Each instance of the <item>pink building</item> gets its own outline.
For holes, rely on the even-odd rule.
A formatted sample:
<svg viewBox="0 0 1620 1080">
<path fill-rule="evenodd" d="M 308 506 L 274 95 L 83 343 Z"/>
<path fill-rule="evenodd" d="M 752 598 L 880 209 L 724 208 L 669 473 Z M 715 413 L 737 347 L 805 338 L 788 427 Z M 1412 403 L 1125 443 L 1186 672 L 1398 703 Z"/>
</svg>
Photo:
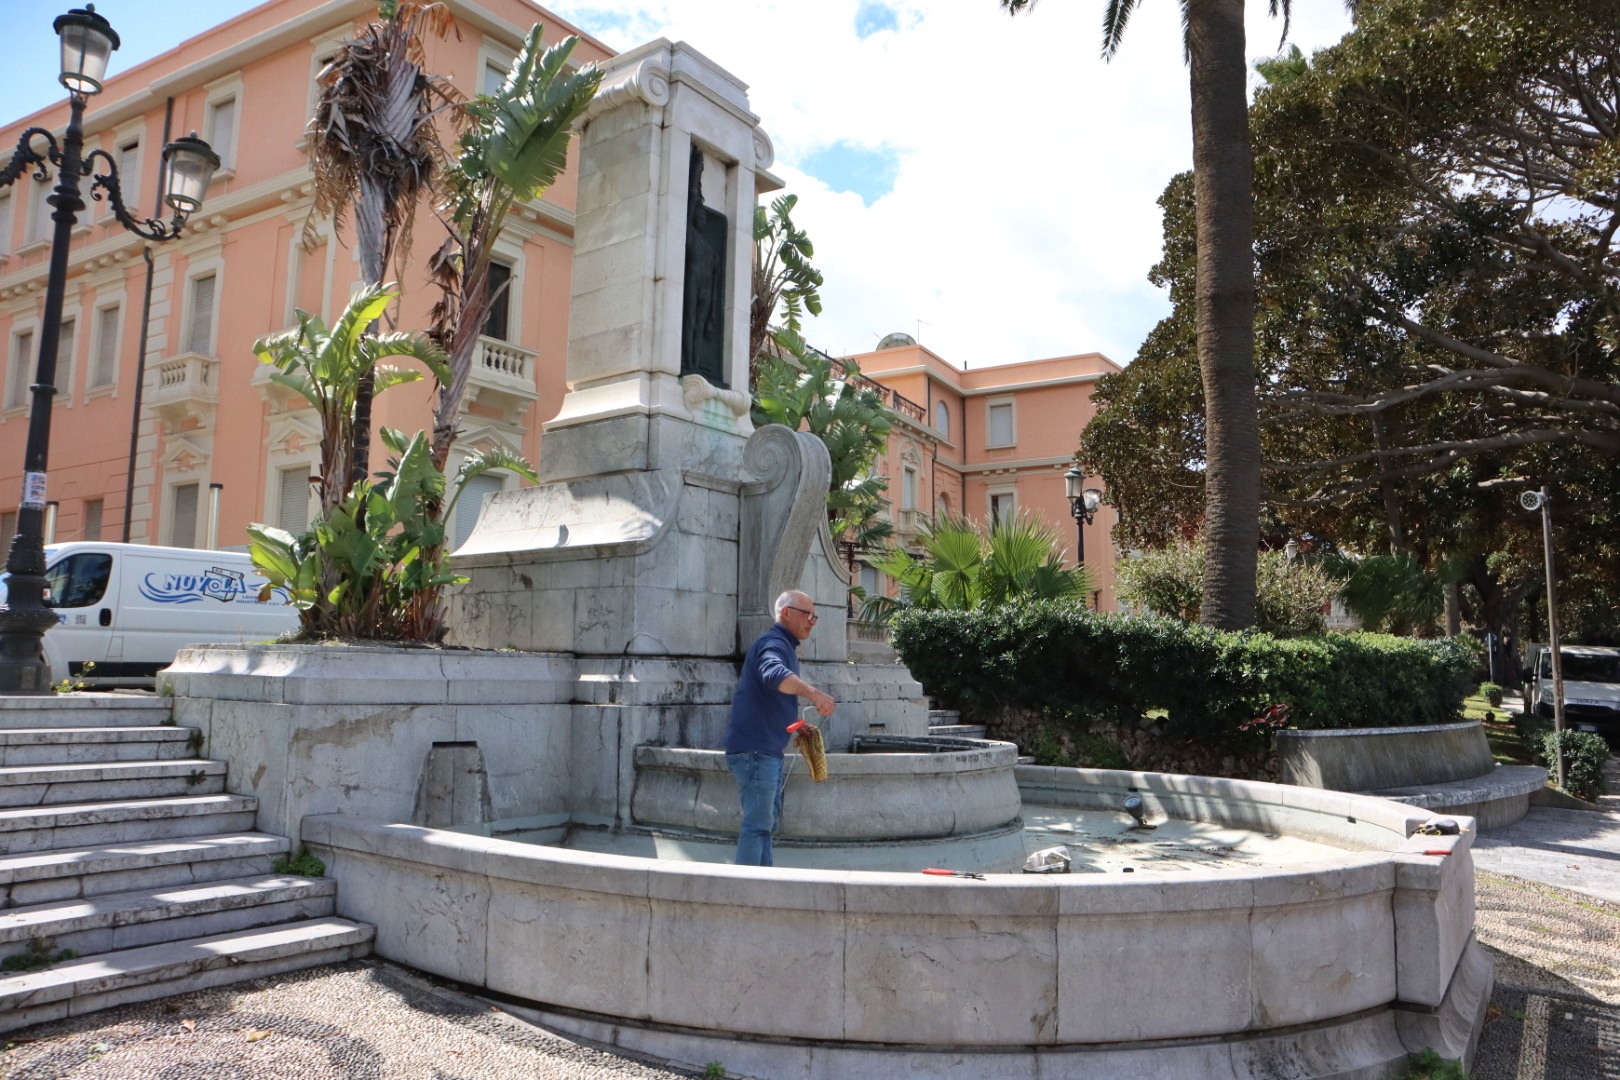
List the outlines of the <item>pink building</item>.
<svg viewBox="0 0 1620 1080">
<path fill-rule="evenodd" d="M 1081 431 L 1095 413 L 1090 396 L 1096 380 L 1121 368 L 1099 352 L 969 370 L 958 368 L 904 335 L 890 335 L 879 350 L 851 357 L 863 374 L 887 389 L 896 419 L 883 465 L 897 540 L 909 543 L 925 519 L 941 512 L 986 522 L 1026 512 L 1051 525 L 1067 548 L 1066 562 L 1075 564 L 1078 534 L 1066 495 L 1065 472 L 1072 466 Z M 1085 531 L 1085 562 L 1094 592 L 1091 602 L 1102 610 L 1117 610 L 1114 595 L 1113 511 L 1104 504 Z M 870 567 L 863 571 L 868 589 L 880 584 Z M 1087 481 L 1100 488 L 1100 478 Z"/>
<path fill-rule="evenodd" d="M 361 281 L 352 235 L 336 238 L 326 222 L 312 252 L 299 242 L 313 196 L 303 141 L 318 73 L 338 43 L 376 13 L 374 0 L 271 0 L 140 65 L 120 68 L 115 52 L 105 88 L 86 109 L 86 151 L 99 145 L 119 161 L 126 203 L 139 217 L 153 213 L 162 146 L 195 129 L 224 159 L 203 206 L 179 241 L 149 246 L 113 221 L 106 202 L 89 202 L 72 245 L 50 445 L 48 498 L 57 503 L 56 540 L 103 539 L 191 546 L 205 542 L 210 488 L 219 489 L 218 544 L 240 547 L 253 520 L 303 528 L 313 507 L 308 478 L 318 463 L 318 426 L 308 405 L 272 384 L 251 351 L 255 338 L 295 325 L 295 307 L 334 319 Z M 513 210 L 497 256 L 511 280 L 510 301 L 489 320 L 463 410 L 460 453 L 498 444 L 537 460 L 540 428 L 562 399 L 575 184 L 570 172 L 542 200 Z M 0 195 L 0 493 L 0 536 L 9 542 L 15 520 L 52 225 L 46 203 L 50 183 L 23 178 Z M 451 1 L 461 39 L 428 40 L 429 66 L 471 93 L 502 77 L 531 24 L 541 21 L 549 42 L 579 31 L 524 0 Z M 441 226 L 425 211 L 416 225 L 414 269 L 405 275 L 399 325 L 421 328 L 434 298 L 418 268 L 444 237 Z M 378 399 L 378 423 L 412 431 L 429 425 L 433 384 L 427 381 L 392 390 Z M 26 127 L 65 128 L 69 108 L 63 103 L 0 127 L 0 145 L 13 146 Z M 611 55 L 588 37 L 573 55 L 581 63 Z M 11 31 L 36 35 L 44 48 L 51 31 L 49 23 Z M 517 482 L 490 475 L 486 488 Z M 457 521 L 452 536 L 464 535 L 471 521 Z M 475 515 L 480 498 L 462 502 Z"/>
</svg>

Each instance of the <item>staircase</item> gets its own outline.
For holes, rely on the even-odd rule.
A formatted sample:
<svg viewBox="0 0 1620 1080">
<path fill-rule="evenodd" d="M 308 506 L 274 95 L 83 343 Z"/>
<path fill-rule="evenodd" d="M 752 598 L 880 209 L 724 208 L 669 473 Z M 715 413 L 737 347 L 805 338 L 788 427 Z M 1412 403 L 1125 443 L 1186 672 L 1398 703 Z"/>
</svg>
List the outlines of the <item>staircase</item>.
<svg viewBox="0 0 1620 1080">
<path fill-rule="evenodd" d="M 930 709 L 928 714 L 929 734 L 956 736 L 980 739 L 986 738 L 987 730 L 986 725 L 972 725 L 960 723 L 960 712 L 955 710 Z"/>
<path fill-rule="evenodd" d="M 106 1008 L 367 955 L 375 929 L 334 916 L 336 882 L 275 873 L 273 863 L 290 851 L 288 840 L 254 831 L 256 800 L 225 792 L 226 764 L 200 758 L 201 734 L 171 725 L 168 698 L 118 694 L 77 694 L 58 697 L 0 697 L 0 960 L 56 961 L 36 970 L 0 971 L 0 1032 Z"/>
</svg>

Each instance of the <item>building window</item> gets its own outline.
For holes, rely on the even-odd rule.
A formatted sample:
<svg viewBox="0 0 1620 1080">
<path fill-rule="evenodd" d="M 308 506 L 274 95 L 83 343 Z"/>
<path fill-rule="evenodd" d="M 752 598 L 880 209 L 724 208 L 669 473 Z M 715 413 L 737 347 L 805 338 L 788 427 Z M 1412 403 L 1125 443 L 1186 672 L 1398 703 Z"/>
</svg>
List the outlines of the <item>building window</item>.
<svg viewBox="0 0 1620 1080">
<path fill-rule="evenodd" d="M 936 512 L 938 517 L 942 519 L 948 518 L 950 513 L 949 502 L 948 498 L 945 494 L 941 494 L 937 497 L 936 506 Z"/>
<path fill-rule="evenodd" d="M 493 96 L 497 94 L 508 76 L 508 69 L 493 60 L 489 60 L 484 64 L 482 93 Z"/>
<path fill-rule="evenodd" d="M 934 413 L 934 426 L 941 435 L 948 438 L 950 434 L 950 420 L 948 407 L 944 401 L 936 403 Z"/>
<path fill-rule="evenodd" d="M 466 542 L 477 522 L 487 497 L 504 489 L 504 482 L 500 476 L 490 473 L 484 473 L 472 479 L 463 490 L 456 504 L 452 547 L 458 547 Z"/>
<path fill-rule="evenodd" d="M 235 158 L 238 98 L 235 93 L 212 100 L 208 103 L 205 123 L 205 139 L 220 159 L 222 169 L 229 170 L 235 168 Z"/>
<path fill-rule="evenodd" d="M 54 225 L 51 216 L 53 209 L 46 201 L 53 190 L 54 185 L 53 181 L 34 181 L 30 189 L 30 208 L 25 239 L 25 244 L 41 242 L 51 237 Z"/>
<path fill-rule="evenodd" d="M 908 466 L 903 469 L 902 484 L 902 509 L 908 510 L 916 508 L 918 504 L 917 499 L 918 493 L 917 489 L 918 481 L 917 470 Z"/>
<path fill-rule="evenodd" d="M 26 403 L 34 357 L 34 330 L 25 330 L 14 335 L 12 352 L 6 387 L 5 408 L 21 407 Z"/>
<path fill-rule="evenodd" d="M 865 592 L 868 597 L 874 597 L 884 595 L 882 588 L 881 574 L 875 567 L 861 562 L 859 572 L 859 585 Z"/>
<path fill-rule="evenodd" d="M 1013 401 L 988 402 L 986 410 L 986 447 L 1013 446 L 1016 441 L 1014 406 Z"/>
<path fill-rule="evenodd" d="M 0 255 L 4 255 L 10 251 L 12 246 L 12 233 L 13 221 L 11 187 L 0 189 Z"/>
<path fill-rule="evenodd" d="M 171 490 L 171 507 L 168 546 L 191 548 L 197 545 L 197 526 L 200 485 L 197 481 L 174 486 Z"/>
<path fill-rule="evenodd" d="M 309 526 L 311 518 L 311 507 L 310 465 L 305 465 L 280 470 L 278 476 L 277 527 L 295 535 L 303 533 Z"/>
<path fill-rule="evenodd" d="M 111 386 L 115 380 L 117 369 L 121 307 L 117 304 L 99 310 L 97 314 L 96 339 L 94 355 L 87 383 L 87 389 Z"/>
<path fill-rule="evenodd" d="M 992 528 L 1012 523 L 1016 516 L 1016 497 L 1013 491 L 1002 491 L 1000 492 L 991 492 L 988 497 L 989 522 Z"/>
<path fill-rule="evenodd" d="M 118 173 L 121 196 L 126 207 L 133 214 L 138 212 L 140 193 L 141 155 L 139 139 L 131 139 L 119 145 L 116 156 L 118 164 Z M 106 203 L 106 215 L 112 215 L 111 201 L 109 197 Z"/>
<path fill-rule="evenodd" d="M 187 333 L 185 351 L 199 354 L 211 355 L 216 296 L 217 274 L 209 273 L 192 279 L 190 318 Z"/>
<path fill-rule="evenodd" d="M 490 307 L 483 329 L 483 335 L 500 340 L 510 340 L 510 308 L 512 269 L 510 265 L 491 260 L 488 271 L 487 287 L 495 298 Z"/>
<path fill-rule="evenodd" d="M 17 511 L 5 511 L 0 513 L 0 537 L 8 546 L 17 533 L 18 521 Z"/>
<path fill-rule="evenodd" d="M 76 318 L 68 318 L 63 320 L 59 334 L 56 367 L 53 383 L 59 392 L 53 399 L 53 403 L 68 402 L 72 391 L 76 337 Z"/>
<path fill-rule="evenodd" d="M 103 525 L 104 499 L 93 499 L 85 501 L 83 515 L 83 540 L 92 541 L 100 540 Z"/>
</svg>

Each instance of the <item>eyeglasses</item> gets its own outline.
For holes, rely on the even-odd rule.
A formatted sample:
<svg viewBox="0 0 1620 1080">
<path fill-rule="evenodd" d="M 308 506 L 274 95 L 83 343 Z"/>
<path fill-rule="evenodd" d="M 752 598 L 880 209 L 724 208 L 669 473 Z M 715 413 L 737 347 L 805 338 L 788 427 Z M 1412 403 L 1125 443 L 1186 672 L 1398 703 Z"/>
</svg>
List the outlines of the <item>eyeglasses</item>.
<svg viewBox="0 0 1620 1080">
<path fill-rule="evenodd" d="M 818 621 L 819 617 L 814 610 L 799 608 L 790 605 L 785 609 L 799 612 L 808 616 L 809 622 L 814 623 Z"/>
</svg>

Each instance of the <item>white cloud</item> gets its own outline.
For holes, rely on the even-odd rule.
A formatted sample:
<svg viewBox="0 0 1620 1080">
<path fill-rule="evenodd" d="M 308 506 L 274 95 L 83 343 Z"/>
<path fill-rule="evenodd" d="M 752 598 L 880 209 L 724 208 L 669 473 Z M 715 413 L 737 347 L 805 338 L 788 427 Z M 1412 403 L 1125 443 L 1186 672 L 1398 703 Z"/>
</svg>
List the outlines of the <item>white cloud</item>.
<svg viewBox="0 0 1620 1080">
<path fill-rule="evenodd" d="M 750 85 L 751 103 L 777 148 L 777 171 L 800 198 L 794 219 L 811 233 L 826 280 L 824 314 L 807 328 L 810 340 L 836 353 L 869 349 L 888 331 L 912 332 L 952 363 L 979 366 L 1094 350 L 1127 362 L 1169 304 L 1144 276 L 1159 256 L 1161 221 L 1156 201 L 1170 177 L 1191 164 L 1188 90 L 1176 0 L 1156 0 L 1138 7 L 1119 54 L 1108 64 L 1099 59 L 1101 3 L 1052 0 L 1013 20 L 992 0 L 894 0 L 897 30 L 856 36 L 858 0 L 824 0 L 813 7 L 787 0 L 719 4 L 709 0 L 593 0 L 549 6 L 619 50 L 658 36 L 687 41 Z M 868 205 L 851 193 L 834 192 L 798 167 L 813 151 L 839 142 L 892 152 L 899 162 L 893 190 Z M 1296 4 L 1291 39 L 1308 51 L 1335 41 L 1350 25 L 1339 4 Z M 1249 51 L 1254 59 L 1274 51 L 1281 29 L 1258 0 L 1250 0 Z"/>
</svg>

